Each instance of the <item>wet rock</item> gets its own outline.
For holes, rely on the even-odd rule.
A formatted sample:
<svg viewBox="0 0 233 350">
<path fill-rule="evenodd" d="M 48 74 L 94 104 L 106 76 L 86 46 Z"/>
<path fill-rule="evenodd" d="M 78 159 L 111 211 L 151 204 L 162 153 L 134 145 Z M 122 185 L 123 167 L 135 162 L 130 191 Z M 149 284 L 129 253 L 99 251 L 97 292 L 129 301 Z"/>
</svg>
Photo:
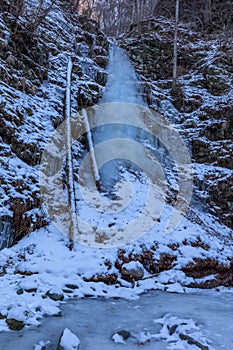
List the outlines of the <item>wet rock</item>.
<svg viewBox="0 0 233 350">
<path fill-rule="evenodd" d="M 84 30 L 86 30 L 88 33 L 97 34 L 99 29 L 96 24 L 96 23 L 89 21 L 88 22 L 84 22 L 83 26 Z"/>
<path fill-rule="evenodd" d="M 185 334 L 181 334 L 183 333 L 179 334 L 180 339 L 183 340 L 188 341 L 186 342 L 190 345 L 194 345 L 201 349 L 202 350 L 209 350 L 209 347 L 202 344 L 196 340 L 189 336 Z"/>
<path fill-rule="evenodd" d="M 21 295 L 25 292 L 24 291 L 21 287 L 20 289 L 18 289 L 16 293 L 19 295 Z"/>
<path fill-rule="evenodd" d="M 119 334 L 119 335 L 125 340 L 129 338 L 131 334 L 129 331 L 123 330 L 121 330 L 115 333 Z"/>
<path fill-rule="evenodd" d="M 6 317 L 6 316 L 1 313 L 0 314 L 0 320 L 7 318 Z"/>
<path fill-rule="evenodd" d="M 69 289 L 74 289 L 72 290 L 77 289 L 80 288 L 75 284 L 66 284 L 65 287 Z"/>
<path fill-rule="evenodd" d="M 55 317 L 62 317 L 62 312 L 60 311 L 57 312 L 59 313 L 52 315 Z"/>
<path fill-rule="evenodd" d="M 225 120 L 222 121 L 214 122 L 208 125 L 203 129 L 203 133 L 209 140 L 214 141 L 220 140 L 224 140 L 231 137 L 232 135 L 232 127 L 230 123 L 231 122 L 223 121 Z M 229 132 L 230 130 L 230 134 Z"/>
<path fill-rule="evenodd" d="M 47 291 L 46 296 L 47 296 L 51 299 L 55 301 L 62 301 L 64 298 L 64 296 L 62 292 L 60 291 L 55 290 L 51 289 L 50 291 Z"/>
<path fill-rule="evenodd" d="M 173 325 L 169 328 L 169 334 L 170 336 L 174 334 L 178 326 L 178 325 L 175 324 Z"/>
<path fill-rule="evenodd" d="M 11 330 L 20 330 L 24 328 L 25 324 L 23 321 L 20 321 L 13 318 L 9 319 L 7 319 L 6 322 L 8 326 Z"/>
</svg>

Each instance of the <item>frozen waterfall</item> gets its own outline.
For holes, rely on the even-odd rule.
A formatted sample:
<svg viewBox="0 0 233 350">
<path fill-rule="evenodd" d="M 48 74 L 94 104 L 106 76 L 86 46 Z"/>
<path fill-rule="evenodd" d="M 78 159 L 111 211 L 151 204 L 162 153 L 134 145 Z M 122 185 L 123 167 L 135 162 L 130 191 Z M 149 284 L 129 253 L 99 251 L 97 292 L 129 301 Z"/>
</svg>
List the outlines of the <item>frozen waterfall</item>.
<svg viewBox="0 0 233 350">
<path fill-rule="evenodd" d="M 133 113 L 135 114 L 135 118 L 140 118 L 138 109 L 138 105 L 145 105 L 145 104 L 141 96 L 140 86 L 134 69 L 127 56 L 124 50 L 115 45 L 111 45 L 109 55 L 109 62 L 107 70 L 108 74 L 108 78 L 104 94 L 100 102 L 103 103 L 121 103 L 119 114 L 126 113 L 126 124 L 122 124 L 119 117 L 119 123 L 112 123 L 111 117 L 108 124 L 99 127 L 93 131 L 93 139 L 95 146 L 107 140 L 119 138 L 135 140 L 139 138 L 140 131 L 132 125 L 127 124 L 127 117 L 128 105 L 131 105 L 131 114 L 133 108 Z M 100 170 L 100 175 L 103 189 L 111 192 L 115 184 L 119 178 L 119 168 L 127 168 L 129 162 L 126 159 L 128 155 L 126 149 L 118 153 L 125 154 L 125 156 L 121 159 L 114 159 L 104 164 Z M 96 153 L 97 158 L 101 158 L 101 154 Z M 126 111 L 122 111 L 122 105 L 125 110 Z M 121 104 L 125 102 L 125 106 Z M 132 163 L 129 167 L 133 167 Z"/>
<path fill-rule="evenodd" d="M 124 50 L 117 46 L 111 45 L 109 54 L 108 77 L 106 89 L 101 102 L 105 103 L 114 102 L 123 102 L 139 104 L 144 104 L 141 93 L 137 77 L 135 73 L 134 69 L 127 56 Z"/>
</svg>

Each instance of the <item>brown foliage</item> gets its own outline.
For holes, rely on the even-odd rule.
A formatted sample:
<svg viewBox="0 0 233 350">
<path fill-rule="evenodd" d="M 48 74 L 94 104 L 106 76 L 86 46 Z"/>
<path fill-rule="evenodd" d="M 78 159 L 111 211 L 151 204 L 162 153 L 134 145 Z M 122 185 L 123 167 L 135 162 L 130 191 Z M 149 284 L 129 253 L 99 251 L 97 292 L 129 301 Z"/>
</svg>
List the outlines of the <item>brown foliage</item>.
<svg viewBox="0 0 233 350">
<path fill-rule="evenodd" d="M 205 259 L 195 258 L 195 263 L 191 263 L 182 268 L 183 271 L 187 276 L 195 278 L 202 278 L 210 275 L 214 275 L 213 279 L 205 282 L 199 283 L 191 283 L 188 287 L 196 288 L 196 287 L 205 289 L 206 288 L 212 288 L 220 286 L 233 287 L 233 259 L 229 259 L 230 263 L 229 265 L 221 264 L 218 260 L 210 258 Z"/>
<path fill-rule="evenodd" d="M 141 254 L 136 254 L 130 253 L 127 257 L 124 250 L 120 250 L 118 254 L 118 258 L 115 263 L 115 267 L 119 270 L 121 271 L 121 269 L 122 265 L 131 261 L 136 261 L 140 262 L 143 266 L 149 273 L 153 274 L 167 270 L 172 269 L 173 267 L 173 263 L 176 259 L 176 257 L 172 255 L 168 254 L 160 254 L 160 259 L 158 260 L 153 257 L 153 250 L 144 249 Z"/>
<path fill-rule="evenodd" d="M 93 276 L 90 278 L 85 278 L 84 276 L 83 280 L 86 282 L 102 282 L 106 284 L 106 285 L 110 285 L 118 283 L 117 282 L 117 275 L 115 274 L 109 274 L 105 275 L 97 275 Z"/>
</svg>

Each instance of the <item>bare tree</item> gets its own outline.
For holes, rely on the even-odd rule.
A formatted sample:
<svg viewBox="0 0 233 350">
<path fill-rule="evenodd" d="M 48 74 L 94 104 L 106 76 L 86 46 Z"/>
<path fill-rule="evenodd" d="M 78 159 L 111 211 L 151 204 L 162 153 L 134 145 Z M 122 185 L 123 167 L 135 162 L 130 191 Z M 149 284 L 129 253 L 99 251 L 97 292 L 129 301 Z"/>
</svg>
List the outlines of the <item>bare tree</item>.
<svg viewBox="0 0 233 350">
<path fill-rule="evenodd" d="M 11 1 L 11 2 L 9 6 L 9 12 L 14 15 L 14 16 L 18 18 L 20 15 L 21 17 L 23 13 L 25 8 L 25 0 L 15 0 Z"/>
<path fill-rule="evenodd" d="M 175 22 L 174 40 L 174 44 L 173 61 L 173 72 L 172 89 L 174 90 L 176 89 L 177 81 L 177 48 L 178 36 L 178 32 L 179 14 L 179 0 L 176 0 L 176 5 Z"/>
<path fill-rule="evenodd" d="M 204 7 L 204 11 L 203 18 L 204 26 L 206 27 L 210 24 L 211 20 L 211 0 L 205 0 Z"/>
<path fill-rule="evenodd" d="M 80 5 L 80 0 L 71 0 L 71 3 L 70 4 L 72 8 L 75 12 L 77 11 L 78 13 Z"/>
<path fill-rule="evenodd" d="M 131 1 L 123 0 L 96 0 L 91 4 L 92 8 L 91 16 L 98 21 L 104 31 L 109 35 L 118 35 L 130 29 L 131 24 L 136 24 L 140 28 L 140 22 L 146 18 L 154 15 L 154 10 L 158 0 L 129 0 Z"/>
</svg>

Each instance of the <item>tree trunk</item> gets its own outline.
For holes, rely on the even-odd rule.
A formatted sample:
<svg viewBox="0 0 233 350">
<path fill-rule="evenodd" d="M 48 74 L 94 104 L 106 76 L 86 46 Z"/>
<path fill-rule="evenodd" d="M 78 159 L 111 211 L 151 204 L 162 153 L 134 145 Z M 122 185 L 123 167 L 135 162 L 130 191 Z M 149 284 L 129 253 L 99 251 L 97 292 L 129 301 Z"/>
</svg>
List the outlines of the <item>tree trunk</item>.
<svg viewBox="0 0 233 350">
<path fill-rule="evenodd" d="M 79 8 L 79 4 L 80 6 L 79 2 L 81 1 L 77 0 L 73 0 L 71 3 L 73 10 L 78 12 Z"/>
<path fill-rule="evenodd" d="M 204 14 L 203 18 L 204 26 L 206 27 L 210 24 L 211 20 L 211 0 L 205 0 L 204 9 Z"/>
<path fill-rule="evenodd" d="M 173 72 L 172 89 L 174 90 L 176 89 L 177 81 L 177 50 L 178 32 L 179 14 L 179 0 L 176 0 L 176 6 L 175 23 L 174 41 L 174 45 L 173 62 Z"/>
</svg>

